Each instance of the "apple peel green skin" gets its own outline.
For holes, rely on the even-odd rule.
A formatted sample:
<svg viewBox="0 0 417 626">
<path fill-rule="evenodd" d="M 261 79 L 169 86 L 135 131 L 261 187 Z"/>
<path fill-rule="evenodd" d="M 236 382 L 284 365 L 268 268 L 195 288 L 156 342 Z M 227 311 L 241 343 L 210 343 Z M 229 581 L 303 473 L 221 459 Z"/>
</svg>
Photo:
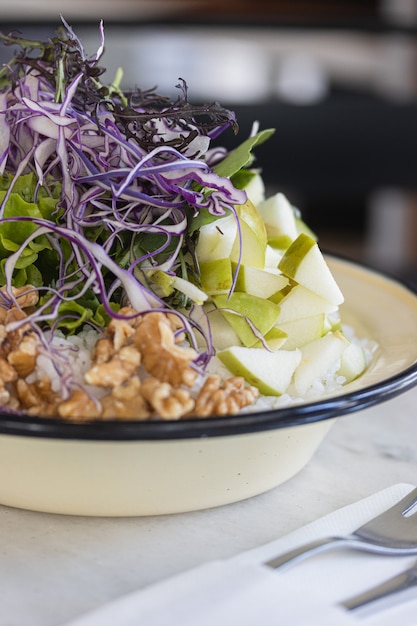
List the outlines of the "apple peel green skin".
<svg viewBox="0 0 417 626">
<path fill-rule="evenodd" d="M 236 236 L 230 255 L 231 260 L 237 262 L 256 268 L 264 269 L 265 265 L 267 242 L 267 236 L 265 224 L 257 210 L 248 198 L 246 204 L 236 206 L 236 211 L 240 226 L 240 237 Z"/>
<path fill-rule="evenodd" d="M 230 293 L 233 283 L 233 272 L 231 258 L 224 258 L 222 259 L 214 259 L 210 261 L 200 262 L 200 280 L 202 290 L 210 296 L 220 294 Z"/>
<path fill-rule="evenodd" d="M 279 263 L 278 267 L 282 272 L 285 275 L 314 292 L 332 304 L 338 306 L 343 303 L 344 297 L 331 272 L 320 250 L 316 241 L 304 233 L 301 233 L 286 251 Z"/>
<path fill-rule="evenodd" d="M 279 307 L 268 300 L 242 292 L 233 292 L 230 296 L 224 295 L 213 296 L 212 299 L 215 305 L 221 312 L 225 318 L 234 329 L 243 345 L 247 347 L 253 346 L 259 338 L 259 334 L 263 336 L 274 326 L 279 314 Z M 253 327 L 248 323 L 247 318 L 252 323 Z"/>
</svg>

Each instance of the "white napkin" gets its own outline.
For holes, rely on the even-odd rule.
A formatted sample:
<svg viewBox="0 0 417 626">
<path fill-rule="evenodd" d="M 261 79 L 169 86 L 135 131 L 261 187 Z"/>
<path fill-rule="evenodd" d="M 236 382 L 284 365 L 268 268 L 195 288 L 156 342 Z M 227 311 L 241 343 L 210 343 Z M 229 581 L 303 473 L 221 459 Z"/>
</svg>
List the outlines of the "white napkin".
<svg viewBox="0 0 417 626">
<path fill-rule="evenodd" d="M 227 560 L 210 562 L 123 597 L 69 622 L 64 626 L 171 626 L 176 623 L 185 626 L 258 626 L 353 626 L 390 626 L 394 623 L 400 623 L 404 626 L 415 626 L 417 611 L 417 594 L 416 599 L 365 618 L 360 618 L 342 608 L 338 603 L 400 572 L 415 561 L 415 557 L 383 557 L 342 549 L 319 555 L 282 572 L 272 570 L 262 563 L 291 548 L 313 539 L 330 535 L 349 533 L 399 500 L 412 489 L 412 485 L 398 484 L 317 520 L 275 541 Z"/>
</svg>

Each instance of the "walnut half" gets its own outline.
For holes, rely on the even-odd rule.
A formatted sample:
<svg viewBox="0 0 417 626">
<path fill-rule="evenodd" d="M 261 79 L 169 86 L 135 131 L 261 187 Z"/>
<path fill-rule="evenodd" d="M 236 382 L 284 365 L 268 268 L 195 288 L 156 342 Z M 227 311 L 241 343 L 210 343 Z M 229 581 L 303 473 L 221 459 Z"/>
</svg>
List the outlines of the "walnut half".
<svg viewBox="0 0 417 626">
<path fill-rule="evenodd" d="M 243 377 L 232 377 L 223 381 L 216 375 L 211 375 L 206 380 L 197 397 L 194 412 L 196 416 L 201 417 L 220 415 L 234 414 L 246 406 L 253 404 L 260 392 L 255 387 L 247 386 Z"/>
</svg>

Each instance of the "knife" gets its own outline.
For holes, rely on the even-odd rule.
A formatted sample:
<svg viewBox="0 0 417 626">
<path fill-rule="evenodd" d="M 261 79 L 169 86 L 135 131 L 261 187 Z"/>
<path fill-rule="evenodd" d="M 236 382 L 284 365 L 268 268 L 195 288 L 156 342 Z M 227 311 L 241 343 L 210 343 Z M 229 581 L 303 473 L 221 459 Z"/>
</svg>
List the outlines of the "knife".
<svg viewBox="0 0 417 626">
<path fill-rule="evenodd" d="M 367 616 L 377 611 L 389 608 L 397 605 L 408 600 L 417 599 L 417 562 L 414 565 L 398 575 L 366 591 L 348 599 L 342 602 L 341 606 L 361 617 Z"/>
</svg>

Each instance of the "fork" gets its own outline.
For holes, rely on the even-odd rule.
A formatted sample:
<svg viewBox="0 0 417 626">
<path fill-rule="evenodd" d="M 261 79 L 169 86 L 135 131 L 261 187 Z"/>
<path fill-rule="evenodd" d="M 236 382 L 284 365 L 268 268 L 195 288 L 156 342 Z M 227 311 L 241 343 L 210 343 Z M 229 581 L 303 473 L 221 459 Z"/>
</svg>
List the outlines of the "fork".
<svg viewBox="0 0 417 626">
<path fill-rule="evenodd" d="M 342 602 L 341 605 L 350 611 L 353 611 L 361 616 L 366 616 L 373 613 L 374 611 L 393 606 L 407 600 L 416 598 L 417 576 L 417 563 L 416 563 L 399 574 L 383 582 L 368 590 L 350 598 Z"/>
<path fill-rule="evenodd" d="M 272 559 L 264 564 L 274 569 L 284 569 L 302 561 L 311 556 L 337 548 L 350 548 L 362 551 L 387 555 L 402 556 L 417 554 L 417 522 L 413 517 L 413 509 L 417 503 L 417 487 L 396 504 L 347 536 L 332 536 L 312 541 Z"/>
</svg>

